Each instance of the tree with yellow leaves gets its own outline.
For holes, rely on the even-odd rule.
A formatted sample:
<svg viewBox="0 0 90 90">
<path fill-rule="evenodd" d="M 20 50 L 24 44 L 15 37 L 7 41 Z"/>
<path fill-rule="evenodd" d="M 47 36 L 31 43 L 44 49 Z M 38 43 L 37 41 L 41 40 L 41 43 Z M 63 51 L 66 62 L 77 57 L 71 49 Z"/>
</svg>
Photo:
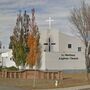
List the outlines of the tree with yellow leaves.
<svg viewBox="0 0 90 90">
<path fill-rule="evenodd" d="M 32 18 L 30 24 L 31 29 L 29 34 L 28 37 L 27 43 L 29 50 L 27 57 L 27 61 L 26 61 L 29 66 L 33 68 L 35 65 L 35 67 L 40 66 L 41 50 L 40 43 L 39 44 L 40 39 L 40 35 L 38 29 L 38 27 L 35 22 L 35 14 L 34 16 L 35 11 L 36 10 L 32 9 Z"/>
</svg>

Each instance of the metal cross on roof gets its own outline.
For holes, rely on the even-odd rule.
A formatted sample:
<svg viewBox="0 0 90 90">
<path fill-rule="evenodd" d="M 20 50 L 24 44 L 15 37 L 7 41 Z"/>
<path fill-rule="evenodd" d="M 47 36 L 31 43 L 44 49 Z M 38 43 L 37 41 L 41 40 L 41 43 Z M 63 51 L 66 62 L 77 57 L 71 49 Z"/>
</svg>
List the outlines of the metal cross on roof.
<svg viewBox="0 0 90 90">
<path fill-rule="evenodd" d="M 50 16 L 48 20 L 46 20 L 49 24 L 49 29 L 51 29 L 51 22 L 55 21 L 53 19 L 52 20 Z"/>
</svg>

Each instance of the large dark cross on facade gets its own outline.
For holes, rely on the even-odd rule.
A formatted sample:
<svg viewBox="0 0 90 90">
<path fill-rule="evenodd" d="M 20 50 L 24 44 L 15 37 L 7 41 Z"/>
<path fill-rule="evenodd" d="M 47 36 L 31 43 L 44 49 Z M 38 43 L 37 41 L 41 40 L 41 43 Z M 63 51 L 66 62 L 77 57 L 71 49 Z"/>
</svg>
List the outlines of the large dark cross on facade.
<svg viewBox="0 0 90 90">
<path fill-rule="evenodd" d="M 52 43 L 50 38 L 49 36 L 48 41 L 47 43 L 44 43 L 44 45 L 48 45 L 48 46 L 49 51 L 48 49 L 49 53 L 51 50 L 51 46 L 56 44 L 54 43 Z"/>
</svg>

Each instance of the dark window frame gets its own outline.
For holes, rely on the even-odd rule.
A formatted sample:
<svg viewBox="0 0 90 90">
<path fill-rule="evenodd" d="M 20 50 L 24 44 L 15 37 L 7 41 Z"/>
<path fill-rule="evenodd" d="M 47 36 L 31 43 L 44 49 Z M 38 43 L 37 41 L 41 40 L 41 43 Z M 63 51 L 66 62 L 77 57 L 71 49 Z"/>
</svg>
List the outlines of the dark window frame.
<svg viewBox="0 0 90 90">
<path fill-rule="evenodd" d="M 71 49 L 72 48 L 72 44 L 68 44 L 68 48 Z"/>
<path fill-rule="evenodd" d="M 78 47 L 78 52 L 81 52 L 81 47 Z"/>
</svg>

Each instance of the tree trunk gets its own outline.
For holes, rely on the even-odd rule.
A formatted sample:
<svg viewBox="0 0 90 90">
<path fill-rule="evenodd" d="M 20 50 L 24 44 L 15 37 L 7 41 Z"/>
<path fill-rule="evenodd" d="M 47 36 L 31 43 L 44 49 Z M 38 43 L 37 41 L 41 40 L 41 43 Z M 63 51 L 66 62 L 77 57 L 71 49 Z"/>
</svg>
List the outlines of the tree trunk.
<svg viewBox="0 0 90 90">
<path fill-rule="evenodd" d="M 88 51 L 88 47 L 86 47 L 85 52 L 85 57 L 86 61 L 85 59 L 86 68 L 86 72 L 87 80 L 89 80 L 89 74 L 88 70 L 89 64 L 89 58 Z"/>
</svg>

